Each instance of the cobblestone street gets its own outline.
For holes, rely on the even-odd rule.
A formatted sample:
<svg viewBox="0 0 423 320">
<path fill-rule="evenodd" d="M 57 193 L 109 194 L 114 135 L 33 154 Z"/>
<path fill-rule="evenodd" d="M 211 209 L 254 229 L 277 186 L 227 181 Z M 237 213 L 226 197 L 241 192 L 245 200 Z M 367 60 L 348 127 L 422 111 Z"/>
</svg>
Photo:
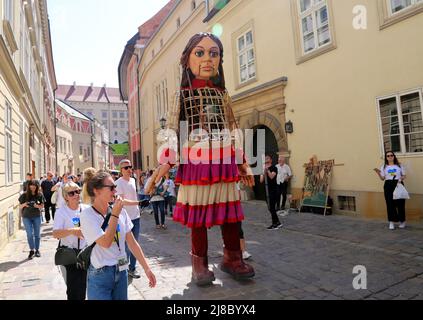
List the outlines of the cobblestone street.
<svg viewBox="0 0 423 320">
<path fill-rule="evenodd" d="M 199 288 L 191 284 L 190 240 L 189 230 L 171 221 L 168 216 L 168 230 L 155 230 L 154 216 L 147 213 L 142 213 L 140 242 L 158 280 L 157 287 L 151 290 L 144 275 L 129 286 L 129 300 L 147 299 L 184 300 L 201 299 L 220 300 L 233 299 L 237 300 L 354 299 L 423 299 L 423 225 L 411 224 L 404 230 L 389 231 L 385 222 L 366 220 L 343 216 L 323 216 L 306 213 L 293 213 L 281 219 L 285 225 L 282 229 L 269 231 L 265 229 L 271 221 L 264 202 L 244 202 L 246 220 L 243 225 L 248 251 L 253 255 L 249 261 L 255 269 L 256 275 L 252 281 L 237 282 L 218 268 L 222 253 L 222 242 L 219 228 L 209 229 L 209 262 L 217 279 L 211 287 Z M 41 257 L 27 261 L 28 250 L 24 231 L 19 232 L 17 239 L 8 244 L 0 253 L 0 299 L 66 299 L 66 288 L 58 268 L 52 262 L 57 241 L 51 237 L 52 225 L 43 224 L 42 231 Z M 354 290 L 353 285 L 353 268 L 358 265 L 366 266 L 367 272 L 367 290 Z"/>
</svg>

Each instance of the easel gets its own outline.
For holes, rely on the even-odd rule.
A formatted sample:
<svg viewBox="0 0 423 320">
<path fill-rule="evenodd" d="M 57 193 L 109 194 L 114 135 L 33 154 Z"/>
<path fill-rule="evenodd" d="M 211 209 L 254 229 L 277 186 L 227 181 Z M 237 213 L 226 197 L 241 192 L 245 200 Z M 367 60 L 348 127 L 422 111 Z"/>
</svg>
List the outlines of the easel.
<svg viewBox="0 0 423 320">
<path fill-rule="evenodd" d="M 314 155 L 307 164 L 304 164 L 303 168 L 306 168 L 303 185 L 301 198 L 301 202 L 299 211 L 301 212 L 302 207 L 306 206 L 311 207 L 323 208 L 324 210 L 323 215 L 326 216 L 327 210 L 333 208 L 327 205 L 329 195 L 330 187 L 330 182 L 332 175 L 333 167 L 338 166 L 344 166 L 344 164 L 335 164 L 335 160 L 322 161 L 318 161 L 316 155 Z M 312 197 L 316 196 L 320 191 L 318 190 L 323 187 L 325 191 L 324 198 L 324 203 L 321 205 L 313 203 L 307 203 L 304 205 L 305 200 L 309 199 L 309 201 L 312 201 Z M 306 188 L 310 196 L 306 197 Z M 323 170 L 323 178 L 321 174 Z"/>
</svg>

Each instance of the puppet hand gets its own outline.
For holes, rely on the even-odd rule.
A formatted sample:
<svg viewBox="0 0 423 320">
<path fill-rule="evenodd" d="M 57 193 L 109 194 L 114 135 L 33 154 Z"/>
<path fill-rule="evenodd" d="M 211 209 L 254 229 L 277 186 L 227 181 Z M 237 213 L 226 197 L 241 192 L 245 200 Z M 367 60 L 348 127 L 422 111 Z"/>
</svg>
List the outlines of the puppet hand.
<svg viewBox="0 0 423 320">
<path fill-rule="evenodd" d="M 249 187 L 253 187 L 255 183 L 254 182 L 254 176 L 250 167 L 247 163 L 245 163 L 241 165 L 238 165 L 238 167 L 240 178 L 241 183 Z"/>
</svg>

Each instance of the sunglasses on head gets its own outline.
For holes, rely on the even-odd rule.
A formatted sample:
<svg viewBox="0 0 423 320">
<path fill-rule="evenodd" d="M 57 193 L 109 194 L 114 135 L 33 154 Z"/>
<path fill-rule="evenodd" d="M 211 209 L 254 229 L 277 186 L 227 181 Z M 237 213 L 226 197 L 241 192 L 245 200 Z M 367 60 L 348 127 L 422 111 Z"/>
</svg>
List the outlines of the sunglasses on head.
<svg viewBox="0 0 423 320">
<path fill-rule="evenodd" d="M 108 188 L 111 190 L 109 191 L 113 191 L 116 190 L 117 186 L 115 185 L 103 185 L 100 187 L 104 188 Z"/>
<path fill-rule="evenodd" d="M 124 166 L 126 167 L 122 167 L 122 169 L 126 170 L 134 168 L 131 166 Z"/>
<path fill-rule="evenodd" d="M 82 192 L 79 190 L 73 190 L 75 191 L 71 191 L 67 193 L 68 195 L 68 196 L 72 197 L 76 194 L 80 195 L 79 194 Z"/>
</svg>

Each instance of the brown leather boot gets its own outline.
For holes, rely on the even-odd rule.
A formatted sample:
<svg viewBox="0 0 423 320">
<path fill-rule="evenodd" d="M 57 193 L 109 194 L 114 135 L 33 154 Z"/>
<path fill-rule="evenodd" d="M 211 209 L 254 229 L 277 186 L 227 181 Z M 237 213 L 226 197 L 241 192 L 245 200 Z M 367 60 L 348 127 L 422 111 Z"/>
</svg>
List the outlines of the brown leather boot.
<svg viewBox="0 0 423 320">
<path fill-rule="evenodd" d="M 242 256 L 242 250 L 236 251 L 230 251 L 224 248 L 224 252 L 223 261 L 220 266 L 221 270 L 230 274 L 237 280 L 241 280 L 250 278 L 254 277 L 255 273 L 253 267 L 243 261 Z"/>
<path fill-rule="evenodd" d="M 195 284 L 199 286 L 203 286 L 211 284 L 215 279 L 214 273 L 212 271 L 208 270 L 208 257 L 200 257 L 195 255 L 191 253 L 192 261 L 192 280 Z"/>
</svg>

